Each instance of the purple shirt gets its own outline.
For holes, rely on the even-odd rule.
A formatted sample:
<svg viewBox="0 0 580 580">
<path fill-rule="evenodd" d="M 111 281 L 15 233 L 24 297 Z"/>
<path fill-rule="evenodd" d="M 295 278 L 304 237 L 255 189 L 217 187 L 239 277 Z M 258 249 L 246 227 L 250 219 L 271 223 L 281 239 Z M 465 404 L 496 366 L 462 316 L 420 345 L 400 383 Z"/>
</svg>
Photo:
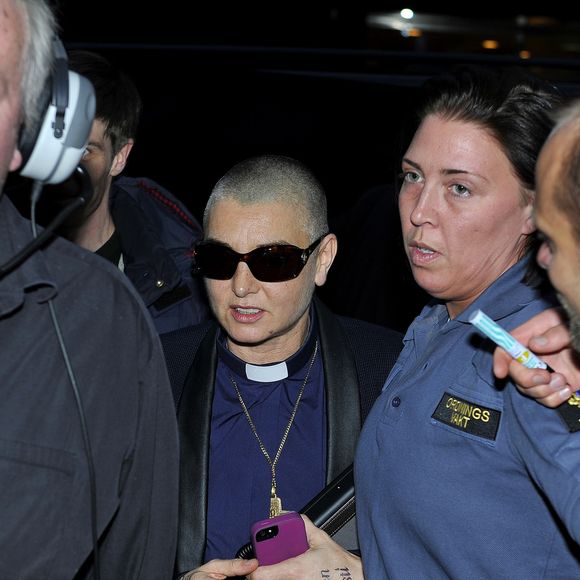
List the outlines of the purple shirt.
<svg viewBox="0 0 580 580">
<path fill-rule="evenodd" d="M 308 337 L 301 349 L 286 361 L 288 378 L 259 382 L 247 379 L 245 362 L 228 351 L 223 338 L 218 341 L 218 363 L 211 421 L 207 543 L 204 560 L 233 557 L 239 548 L 250 540 L 250 527 L 253 522 L 268 517 L 271 485 L 271 469 L 246 418 L 230 378 L 236 382 L 260 437 L 273 462 L 293 408 L 311 362 L 317 335 L 312 319 Z M 317 353 L 292 426 L 276 467 L 277 495 L 281 498 L 283 510 L 299 510 L 324 487 L 326 476 L 326 421 L 323 368 L 319 344 Z M 275 365 L 263 365 L 261 369 Z"/>
</svg>

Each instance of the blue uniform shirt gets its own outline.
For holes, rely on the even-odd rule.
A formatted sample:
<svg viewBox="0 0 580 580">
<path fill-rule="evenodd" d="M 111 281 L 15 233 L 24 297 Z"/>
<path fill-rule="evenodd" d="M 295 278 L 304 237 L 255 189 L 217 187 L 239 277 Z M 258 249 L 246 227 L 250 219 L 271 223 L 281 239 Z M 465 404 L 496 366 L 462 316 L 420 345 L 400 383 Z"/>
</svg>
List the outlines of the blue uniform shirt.
<svg viewBox="0 0 580 580">
<path fill-rule="evenodd" d="M 558 413 L 520 395 L 512 384 L 502 385 L 494 379 L 492 369 L 493 344 L 468 323 L 469 314 L 479 307 L 508 331 L 550 305 L 521 281 L 528 261 L 524 259 L 505 273 L 456 319 L 449 321 L 446 306 L 436 302 L 427 305 L 410 327 L 404 339 L 405 346 L 363 428 L 356 455 L 357 518 L 366 579 L 523 579 L 580 577 L 580 551 L 550 507 L 551 501 L 574 534 L 573 510 L 580 502 L 580 433 L 570 434 Z"/>
</svg>

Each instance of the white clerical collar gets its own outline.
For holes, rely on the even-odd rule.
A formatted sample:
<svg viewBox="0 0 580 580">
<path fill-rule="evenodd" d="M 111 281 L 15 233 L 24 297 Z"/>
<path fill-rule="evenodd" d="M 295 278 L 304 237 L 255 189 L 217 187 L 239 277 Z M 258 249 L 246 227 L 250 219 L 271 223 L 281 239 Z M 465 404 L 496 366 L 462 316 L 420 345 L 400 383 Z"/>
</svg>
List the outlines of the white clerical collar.
<svg viewBox="0 0 580 580">
<path fill-rule="evenodd" d="M 310 316 L 308 335 L 304 343 L 297 352 L 284 361 L 271 364 L 257 365 L 244 361 L 232 353 L 227 346 L 227 336 L 223 330 L 218 333 L 217 342 L 217 351 L 219 359 L 223 363 L 240 378 L 244 377 L 249 380 L 261 383 L 269 383 L 283 380 L 294 375 L 307 364 L 315 345 L 318 333 L 316 317 Z"/>
<path fill-rule="evenodd" d="M 270 365 L 265 365 L 261 366 L 248 363 L 245 364 L 245 372 L 248 379 L 258 382 L 273 382 L 285 379 L 289 376 L 288 368 L 286 362 L 282 362 Z"/>
</svg>

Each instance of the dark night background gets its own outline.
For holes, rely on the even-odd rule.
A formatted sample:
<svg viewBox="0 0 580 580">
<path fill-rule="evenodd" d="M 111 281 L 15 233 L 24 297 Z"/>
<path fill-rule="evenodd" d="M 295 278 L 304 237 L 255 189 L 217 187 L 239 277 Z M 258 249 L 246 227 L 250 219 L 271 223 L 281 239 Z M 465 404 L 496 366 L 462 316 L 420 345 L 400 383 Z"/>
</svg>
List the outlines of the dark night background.
<svg viewBox="0 0 580 580">
<path fill-rule="evenodd" d="M 383 2 L 312 1 L 309 6 L 287 2 L 243 2 L 231 3 L 107 1 L 55 0 L 64 46 L 99 51 L 133 77 L 144 99 L 144 111 L 138 139 L 125 174 L 153 178 L 179 196 L 199 219 L 212 186 L 231 165 L 248 156 L 272 151 L 301 159 L 313 169 L 327 190 L 331 225 L 339 237 L 340 252 L 327 285 L 319 293 L 335 311 L 404 329 L 418 312 L 425 298 L 412 281 L 399 241 L 395 178 L 402 149 L 402 131 L 412 112 L 418 86 L 426 78 L 459 62 L 523 65 L 557 83 L 570 94 L 580 94 L 580 18 L 569 9 L 560 15 L 557 2 L 531 14 L 526 3 L 510 4 L 508 12 L 488 4 L 477 13 L 441 3 L 424 2 L 411 5 L 419 15 L 426 13 L 419 35 L 372 25 L 372 15 L 398 12 L 405 5 Z M 500 38 L 499 49 L 491 53 L 480 47 L 485 38 Z M 523 60 L 521 50 L 530 50 L 531 58 Z"/>
</svg>

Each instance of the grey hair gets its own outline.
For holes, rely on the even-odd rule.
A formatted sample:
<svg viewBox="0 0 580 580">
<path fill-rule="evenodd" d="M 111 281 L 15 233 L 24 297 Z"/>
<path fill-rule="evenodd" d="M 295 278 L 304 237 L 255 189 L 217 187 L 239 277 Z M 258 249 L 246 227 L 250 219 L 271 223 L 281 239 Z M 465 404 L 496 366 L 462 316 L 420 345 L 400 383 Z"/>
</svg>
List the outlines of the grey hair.
<svg viewBox="0 0 580 580">
<path fill-rule="evenodd" d="M 223 200 L 233 200 L 243 205 L 259 203 L 282 202 L 296 208 L 312 242 L 328 232 L 327 203 L 325 192 L 321 184 L 308 167 L 293 158 L 280 155 L 267 154 L 246 159 L 235 165 L 217 182 L 209 198 L 204 212 L 203 227 L 207 231 L 211 212 L 216 204 Z"/>
<path fill-rule="evenodd" d="M 56 19 L 51 9 L 44 0 L 14 0 L 16 7 L 23 13 L 25 28 L 25 43 L 22 56 L 23 70 L 21 82 L 23 124 L 25 133 L 29 133 L 35 130 L 45 106 L 43 94 L 46 89 L 47 81 L 53 67 L 53 40 L 56 34 Z"/>
</svg>

